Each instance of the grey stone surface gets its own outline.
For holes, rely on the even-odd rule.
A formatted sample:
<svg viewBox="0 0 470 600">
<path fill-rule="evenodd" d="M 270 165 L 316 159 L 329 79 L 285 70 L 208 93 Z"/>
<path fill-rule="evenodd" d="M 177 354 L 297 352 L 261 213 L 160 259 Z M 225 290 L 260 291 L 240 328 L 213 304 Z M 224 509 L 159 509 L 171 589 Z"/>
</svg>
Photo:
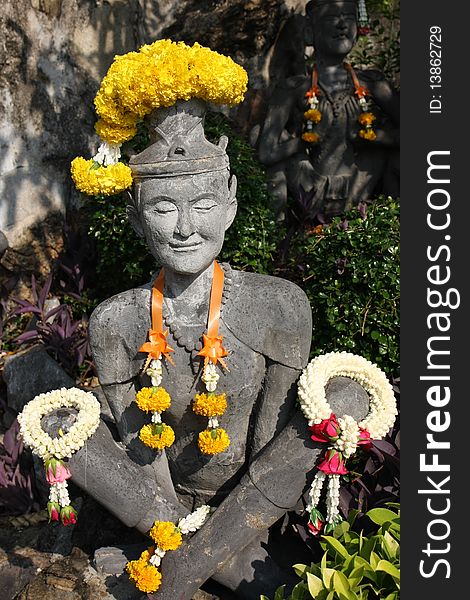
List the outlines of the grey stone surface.
<svg viewBox="0 0 470 600">
<path fill-rule="evenodd" d="M 277 211 L 282 215 L 285 210 L 288 194 L 295 198 L 299 196 L 300 185 L 308 192 L 312 192 L 312 208 L 328 216 L 340 214 L 364 201 L 369 201 L 379 192 L 395 196 L 399 193 L 397 177 L 391 175 L 399 144 L 399 100 L 396 92 L 382 74 L 377 71 L 356 70 L 360 83 L 369 90 L 372 103 L 371 109 L 377 117 L 374 127 L 378 137 L 373 142 L 362 140 L 358 135 L 360 127 L 357 120 L 361 112 L 351 76 L 342 65 L 357 39 L 356 0 L 332 0 L 323 3 L 309 2 L 306 7 L 307 19 L 306 29 L 310 29 L 313 39 L 315 62 L 320 90 L 318 107 L 322 114 L 321 120 L 314 130 L 321 138 L 317 144 L 304 143 L 301 138 L 304 111 L 308 109 L 305 94 L 311 86 L 311 73 L 294 75 L 279 82 L 270 99 L 268 110 L 259 141 L 259 158 L 267 167 Z"/>
<path fill-rule="evenodd" d="M 37 346 L 6 358 L 3 375 L 7 388 L 7 395 L 8 405 L 19 413 L 26 403 L 33 399 L 36 395 L 63 387 L 69 388 L 73 387 L 75 383 L 52 357 L 50 357 L 42 346 Z"/>
</svg>

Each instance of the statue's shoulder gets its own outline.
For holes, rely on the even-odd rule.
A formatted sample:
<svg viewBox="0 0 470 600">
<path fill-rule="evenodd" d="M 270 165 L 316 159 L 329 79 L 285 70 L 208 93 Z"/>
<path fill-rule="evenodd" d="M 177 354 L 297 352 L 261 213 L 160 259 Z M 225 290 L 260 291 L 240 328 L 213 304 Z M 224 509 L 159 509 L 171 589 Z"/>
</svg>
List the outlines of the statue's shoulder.
<svg viewBox="0 0 470 600">
<path fill-rule="evenodd" d="M 303 290 L 290 281 L 278 277 L 238 271 L 232 271 L 232 287 L 230 299 L 224 308 L 223 320 L 232 333 L 251 348 L 272 360 L 293 368 L 302 369 L 308 361 L 311 340 L 312 324 L 311 308 L 307 297 Z"/>
<path fill-rule="evenodd" d="M 120 293 L 102 302 L 92 313 L 89 326 L 91 347 L 101 384 L 107 384 L 128 381 L 139 372 L 143 357 L 137 352 L 146 337 L 150 324 L 150 284 Z"/>
</svg>

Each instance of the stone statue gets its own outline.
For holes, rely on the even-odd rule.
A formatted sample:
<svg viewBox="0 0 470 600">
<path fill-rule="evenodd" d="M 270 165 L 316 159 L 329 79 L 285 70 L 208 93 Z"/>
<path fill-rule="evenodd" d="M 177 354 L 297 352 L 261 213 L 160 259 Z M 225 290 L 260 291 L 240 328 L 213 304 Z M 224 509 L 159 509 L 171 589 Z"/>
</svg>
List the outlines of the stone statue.
<svg viewBox="0 0 470 600">
<path fill-rule="evenodd" d="M 376 193 L 381 191 L 394 196 L 398 195 L 397 164 L 399 109 L 398 95 L 380 72 L 373 70 L 357 70 L 358 83 L 368 90 L 369 109 L 376 118 L 374 124 L 375 140 L 366 140 L 359 136 L 360 127 L 358 120 L 362 110 L 354 85 L 354 77 L 344 64 L 345 59 L 354 46 L 357 38 L 357 0 L 312 0 L 306 4 L 307 21 L 312 31 L 316 74 L 310 73 L 286 78 L 276 86 L 271 99 L 259 143 L 259 159 L 268 169 L 276 210 L 282 219 L 288 196 L 298 197 L 300 185 L 307 192 L 313 191 L 313 204 L 317 211 L 327 216 L 339 215 L 364 201 L 370 201 Z M 305 142 L 302 138 L 302 127 L 305 122 L 304 113 L 308 108 L 306 93 L 312 86 L 312 75 L 318 79 L 318 108 L 322 117 L 314 129 L 319 138 L 317 143 Z"/>
<path fill-rule="evenodd" d="M 236 212 L 236 177 L 230 176 L 225 137 L 216 146 L 205 140 L 203 127 L 204 103 L 194 100 L 158 110 L 151 116 L 152 144 L 130 162 L 134 175 L 134 187 L 128 210 L 130 222 L 138 234 L 144 237 L 153 256 L 165 270 L 163 315 L 174 364 L 164 364 L 163 382 L 173 401 L 164 419 L 175 430 L 176 442 L 164 452 L 152 451 L 141 443 L 136 434 L 147 419 L 134 402 L 136 391 L 151 383 L 142 371 L 145 355 L 139 352 L 150 326 L 151 283 L 119 294 L 103 302 L 93 313 L 90 323 L 91 341 L 100 381 L 117 425 L 119 440 L 115 441 L 104 421 L 84 448 L 69 460 L 74 481 L 128 525 L 146 533 L 156 519 L 175 521 L 204 502 L 218 507 L 203 528 L 178 550 L 163 558 L 163 583 L 156 598 L 187 599 L 211 576 L 246 599 L 259 598 L 260 593 L 271 594 L 285 577 L 270 558 L 264 544 L 269 527 L 297 503 L 308 483 L 306 475 L 322 448 L 310 441 L 305 419 L 295 407 L 297 378 L 308 359 L 311 335 L 311 311 L 304 292 L 284 279 L 232 270 L 228 264 L 221 264 L 225 274 L 220 329 L 229 356 L 218 386 L 228 394 L 228 409 L 221 419 L 231 441 L 227 450 L 210 458 L 199 453 L 196 434 L 205 427 L 190 406 L 196 392 L 201 391 L 201 335 L 206 329 L 213 264 Z M 361 419 L 368 411 L 368 396 L 356 383 L 338 378 L 327 395 L 338 416 L 346 412 Z"/>
</svg>

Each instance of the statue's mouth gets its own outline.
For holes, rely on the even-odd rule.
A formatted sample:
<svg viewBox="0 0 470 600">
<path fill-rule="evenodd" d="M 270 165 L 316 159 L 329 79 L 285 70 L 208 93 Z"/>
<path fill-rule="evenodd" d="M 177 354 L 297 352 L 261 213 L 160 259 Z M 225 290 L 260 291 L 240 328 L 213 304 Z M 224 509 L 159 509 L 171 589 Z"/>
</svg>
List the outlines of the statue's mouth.
<svg viewBox="0 0 470 600">
<path fill-rule="evenodd" d="M 197 241 L 199 242 L 183 243 L 185 244 L 175 243 L 170 243 L 170 247 L 175 251 L 180 252 L 188 251 L 197 249 L 198 247 L 202 245 L 202 241 Z"/>
</svg>

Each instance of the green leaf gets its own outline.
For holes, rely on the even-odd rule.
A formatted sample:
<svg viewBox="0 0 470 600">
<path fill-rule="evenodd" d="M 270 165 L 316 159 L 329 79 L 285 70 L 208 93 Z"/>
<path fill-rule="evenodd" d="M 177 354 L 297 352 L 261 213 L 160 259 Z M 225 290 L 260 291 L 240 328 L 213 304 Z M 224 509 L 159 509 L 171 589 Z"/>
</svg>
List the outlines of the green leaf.
<svg viewBox="0 0 470 600">
<path fill-rule="evenodd" d="M 309 591 L 312 597 L 316 598 L 320 591 L 323 591 L 324 587 L 322 580 L 311 573 L 307 572 L 307 583 Z"/>
<path fill-rule="evenodd" d="M 381 559 L 376 566 L 376 571 L 382 571 L 391 575 L 396 582 L 400 582 L 400 572 L 397 567 L 392 564 L 388 561 Z"/>
<path fill-rule="evenodd" d="M 332 589 L 332 577 L 335 571 L 335 569 L 329 568 L 322 568 L 322 577 L 325 587 L 330 590 Z"/>
<path fill-rule="evenodd" d="M 284 591 L 286 586 L 284 585 L 283 585 L 278 588 L 277 589 L 275 593 L 274 600 L 284 600 Z"/>
<path fill-rule="evenodd" d="M 382 544 L 386 553 L 391 560 L 395 559 L 399 552 L 399 544 L 390 533 L 386 531 L 383 536 L 383 540 Z"/>
<path fill-rule="evenodd" d="M 293 568 L 297 576 L 301 577 L 301 578 L 305 579 L 305 576 L 307 568 L 308 568 L 307 565 L 298 563 L 300 564 L 296 564 L 291 568 Z"/>
<path fill-rule="evenodd" d="M 373 550 L 370 555 L 370 563 L 372 567 L 376 572 L 377 570 L 377 566 L 379 563 L 381 559 L 380 558 Z"/>
<path fill-rule="evenodd" d="M 346 549 L 340 541 L 331 536 L 323 536 L 323 539 L 326 543 L 327 547 L 334 552 L 338 554 L 343 558 L 346 559 L 350 558 L 350 555 Z"/>
<path fill-rule="evenodd" d="M 334 590 L 339 594 L 344 594 L 346 597 L 350 591 L 350 586 L 347 578 L 343 573 L 339 571 L 335 571 L 332 576 L 333 586 Z"/>
<path fill-rule="evenodd" d="M 397 514 L 390 510 L 382 508 L 377 508 L 369 510 L 366 514 L 375 524 L 381 525 L 387 522 L 394 522 L 397 518 Z"/>
</svg>

